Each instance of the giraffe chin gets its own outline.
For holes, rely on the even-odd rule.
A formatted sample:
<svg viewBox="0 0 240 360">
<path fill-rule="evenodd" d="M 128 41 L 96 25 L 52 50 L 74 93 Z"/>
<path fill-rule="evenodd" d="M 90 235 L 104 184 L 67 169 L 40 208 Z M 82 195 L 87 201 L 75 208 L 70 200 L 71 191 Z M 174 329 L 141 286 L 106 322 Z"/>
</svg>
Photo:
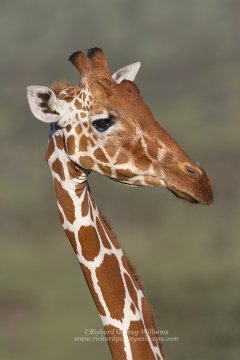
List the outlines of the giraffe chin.
<svg viewBox="0 0 240 360">
<path fill-rule="evenodd" d="M 206 203 L 199 200 L 198 200 L 190 195 L 185 193 L 169 187 L 166 188 L 178 198 L 188 201 L 189 203 L 196 204 L 200 203 L 202 204 L 206 204 Z"/>
<path fill-rule="evenodd" d="M 164 178 L 160 178 L 160 187 L 164 187 L 172 193 L 178 198 L 182 199 L 190 203 L 195 204 L 199 203 L 206 204 L 206 203 L 193 197 L 193 196 L 182 191 L 178 190 L 174 187 L 169 186 Z"/>
<path fill-rule="evenodd" d="M 177 189 L 173 187 L 167 186 L 167 189 L 171 192 L 178 198 L 185 200 L 190 203 L 195 204 L 209 205 L 212 204 L 213 200 L 213 196 L 207 196 L 207 195 L 200 199 L 195 197 L 191 194 L 178 190 Z"/>
</svg>

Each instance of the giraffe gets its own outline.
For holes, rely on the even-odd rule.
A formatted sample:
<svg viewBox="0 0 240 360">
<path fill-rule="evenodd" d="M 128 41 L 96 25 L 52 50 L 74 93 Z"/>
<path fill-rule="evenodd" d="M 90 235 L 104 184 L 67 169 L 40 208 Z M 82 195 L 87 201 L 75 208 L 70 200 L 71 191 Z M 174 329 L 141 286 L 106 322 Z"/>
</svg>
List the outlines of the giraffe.
<svg viewBox="0 0 240 360">
<path fill-rule="evenodd" d="M 133 82 L 140 66 L 139 62 L 126 66 L 111 75 L 104 53 L 100 48 L 92 48 L 85 54 L 80 51 L 73 53 L 69 59 L 82 76 L 79 84 L 73 85 L 65 81 L 56 82 L 51 88 L 40 86 L 29 86 L 27 92 L 30 109 L 36 118 L 51 125 L 48 148 L 46 158 L 49 164 L 54 183 L 60 220 L 77 257 L 102 321 L 112 355 L 114 360 L 164 359 L 163 349 L 158 337 L 149 303 L 137 276 L 111 229 L 97 208 L 88 183 L 88 176 L 93 170 L 121 183 L 134 186 L 152 186 L 166 188 L 178 197 L 192 203 L 211 204 L 214 198 L 210 181 L 200 164 L 192 160 L 169 134 L 157 123 L 147 105 L 143 102 L 138 87 Z"/>
</svg>

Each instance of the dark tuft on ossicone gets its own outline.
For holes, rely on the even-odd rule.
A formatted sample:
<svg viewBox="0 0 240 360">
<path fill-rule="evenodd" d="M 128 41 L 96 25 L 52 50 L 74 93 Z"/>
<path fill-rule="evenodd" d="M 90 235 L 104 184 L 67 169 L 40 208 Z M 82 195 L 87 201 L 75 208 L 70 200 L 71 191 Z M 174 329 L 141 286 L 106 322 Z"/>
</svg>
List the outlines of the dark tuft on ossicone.
<svg viewBox="0 0 240 360">
<path fill-rule="evenodd" d="M 102 52 L 102 49 L 97 47 L 93 47 L 95 48 L 91 48 L 87 50 L 87 57 L 90 58 L 94 56 L 97 52 Z"/>
<path fill-rule="evenodd" d="M 73 64 L 75 62 L 76 58 L 82 54 L 84 53 L 81 51 L 77 51 L 75 52 L 74 52 L 69 56 L 68 61 L 71 61 Z"/>
</svg>

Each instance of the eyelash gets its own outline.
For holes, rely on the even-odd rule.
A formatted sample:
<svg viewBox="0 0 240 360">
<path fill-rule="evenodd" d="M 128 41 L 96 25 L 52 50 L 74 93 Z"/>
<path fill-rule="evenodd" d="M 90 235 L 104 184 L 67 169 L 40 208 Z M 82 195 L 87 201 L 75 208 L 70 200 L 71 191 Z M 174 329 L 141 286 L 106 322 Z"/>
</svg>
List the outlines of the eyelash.
<svg viewBox="0 0 240 360">
<path fill-rule="evenodd" d="M 110 115 L 109 117 L 98 119 L 93 121 L 92 124 L 96 130 L 100 132 L 104 132 L 110 128 L 111 126 L 115 124 L 115 120 L 114 116 Z"/>
</svg>

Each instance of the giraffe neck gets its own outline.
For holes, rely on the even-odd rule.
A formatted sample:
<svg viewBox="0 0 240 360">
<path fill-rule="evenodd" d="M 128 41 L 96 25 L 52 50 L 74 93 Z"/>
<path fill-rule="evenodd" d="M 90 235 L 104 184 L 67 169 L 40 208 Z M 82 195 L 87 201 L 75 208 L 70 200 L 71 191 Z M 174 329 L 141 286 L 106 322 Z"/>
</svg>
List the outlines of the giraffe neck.
<svg viewBox="0 0 240 360">
<path fill-rule="evenodd" d="M 141 287 L 133 273 L 131 268 L 118 242 L 100 214 L 91 193 L 87 179 L 87 173 L 76 167 L 70 162 L 66 152 L 62 130 L 58 130 L 50 134 L 47 158 L 52 174 L 55 188 L 60 219 L 66 234 L 78 258 L 82 270 L 102 321 L 112 355 L 114 360 L 163 359 L 161 346 L 156 336 L 154 323 L 149 305 Z"/>
</svg>

